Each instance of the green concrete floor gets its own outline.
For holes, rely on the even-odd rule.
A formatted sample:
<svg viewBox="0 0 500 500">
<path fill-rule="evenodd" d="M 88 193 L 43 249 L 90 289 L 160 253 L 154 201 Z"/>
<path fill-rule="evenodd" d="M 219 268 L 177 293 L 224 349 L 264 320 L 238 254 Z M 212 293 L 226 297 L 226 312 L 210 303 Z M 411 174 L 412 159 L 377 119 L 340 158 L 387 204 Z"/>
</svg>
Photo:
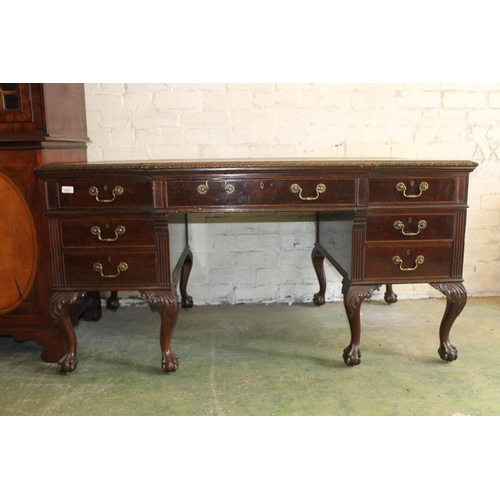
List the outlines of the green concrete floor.
<svg viewBox="0 0 500 500">
<path fill-rule="evenodd" d="M 179 371 L 169 376 L 160 370 L 159 330 L 160 316 L 148 307 L 122 307 L 116 312 L 103 309 L 103 318 L 96 323 L 82 321 L 77 328 L 79 367 L 69 375 L 59 375 L 56 365 L 43 362 L 40 357 L 41 348 L 32 342 L 19 344 L 6 337 L 0 338 L 0 416 L 89 415 L 367 415 L 474 415 L 500 415 L 500 362 L 500 302 L 499 298 L 471 298 L 452 330 L 451 341 L 458 348 L 459 360 L 447 364 L 438 357 L 438 328 L 445 306 L 445 299 L 402 300 L 390 307 L 381 301 L 365 301 L 362 310 L 362 365 L 347 368 L 341 357 L 343 348 L 349 343 L 349 330 L 342 303 L 330 303 L 320 308 L 311 304 L 279 305 L 195 306 L 191 311 L 180 310 L 172 347 L 180 359 Z"/>
</svg>

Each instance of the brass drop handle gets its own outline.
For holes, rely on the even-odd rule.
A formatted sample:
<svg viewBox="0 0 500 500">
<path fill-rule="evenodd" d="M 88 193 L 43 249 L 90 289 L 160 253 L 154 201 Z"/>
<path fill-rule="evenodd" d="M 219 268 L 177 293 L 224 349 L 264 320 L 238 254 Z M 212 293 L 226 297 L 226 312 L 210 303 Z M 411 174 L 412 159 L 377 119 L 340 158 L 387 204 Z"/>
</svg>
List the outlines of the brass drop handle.
<svg viewBox="0 0 500 500">
<path fill-rule="evenodd" d="M 418 231 L 416 232 L 405 232 L 404 228 L 405 228 L 404 224 L 399 220 L 398 220 L 394 222 L 394 228 L 397 230 L 401 230 L 401 233 L 405 236 L 415 236 L 419 234 L 421 230 L 426 228 L 428 223 L 424 220 L 420 220 L 418 223 Z"/>
<path fill-rule="evenodd" d="M 298 194 L 300 199 L 304 201 L 313 201 L 318 199 L 321 193 L 324 193 L 326 190 L 326 186 L 321 183 L 316 186 L 316 196 L 314 197 L 303 197 L 302 194 L 302 188 L 297 184 L 292 184 L 290 188 L 291 192 L 295 194 L 299 193 Z"/>
<path fill-rule="evenodd" d="M 234 185 L 230 184 L 227 183 L 225 179 L 221 178 L 210 178 L 204 183 L 206 184 L 199 185 L 197 189 L 199 193 L 203 195 L 207 193 L 209 189 L 209 187 L 208 183 L 211 182 L 223 182 L 224 184 L 224 189 L 226 193 L 230 194 L 234 193 L 235 190 Z"/>
<path fill-rule="evenodd" d="M 96 236 L 97 236 L 100 241 L 107 242 L 113 242 L 117 240 L 119 236 L 124 234 L 126 231 L 125 227 L 121 225 L 120 225 L 116 227 L 115 232 L 116 237 L 114 238 L 102 238 L 101 233 L 101 229 L 97 226 L 93 226 L 91 229 L 91 233 Z"/>
<path fill-rule="evenodd" d="M 419 193 L 417 194 L 409 195 L 411 194 L 406 194 L 406 186 L 403 182 L 399 182 L 396 186 L 396 189 L 401 192 L 403 192 L 403 195 L 407 198 L 417 198 L 421 196 L 423 192 L 427 190 L 429 187 L 428 183 L 424 181 L 420 183 L 419 188 Z"/>
<path fill-rule="evenodd" d="M 114 278 L 118 277 L 121 273 L 122 272 L 127 271 L 129 265 L 125 262 L 121 262 L 117 267 L 117 274 L 113 275 L 104 275 L 103 272 L 103 267 L 101 263 L 96 263 L 93 265 L 93 269 L 97 272 L 99 272 L 102 277 L 105 278 Z"/>
<path fill-rule="evenodd" d="M 403 268 L 402 265 L 402 259 L 398 256 L 397 255 L 392 258 L 392 263 L 395 265 L 399 265 L 400 270 L 405 272 L 409 271 L 413 271 L 417 269 L 419 265 L 424 264 L 425 260 L 424 256 L 420 255 L 416 257 L 415 262 L 415 266 L 412 268 Z"/>
<path fill-rule="evenodd" d="M 110 203 L 116 200 L 116 196 L 122 195 L 124 191 L 123 187 L 119 186 L 117 186 L 112 190 L 113 198 L 109 199 L 101 200 L 98 196 L 99 192 L 97 187 L 93 186 L 89 188 L 89 193 L 90 195 L 95 197 L 97 202 L 104 203 Z"/>
</svg>

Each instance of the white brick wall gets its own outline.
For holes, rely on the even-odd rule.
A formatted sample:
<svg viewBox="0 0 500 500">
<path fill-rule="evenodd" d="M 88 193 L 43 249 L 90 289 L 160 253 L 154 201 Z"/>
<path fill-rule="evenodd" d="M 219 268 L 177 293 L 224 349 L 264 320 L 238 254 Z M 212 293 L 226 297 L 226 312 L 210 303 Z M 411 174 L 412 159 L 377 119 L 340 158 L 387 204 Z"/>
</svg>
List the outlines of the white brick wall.
<svg viewBox="0 0 500 500">
<path fill-rule="evenodd" d="M 222 84 L 128 84 L 86 84 L 86 96 L 90 160 L 298 157 L 391 157 L 431 159 L 474 159 L 481 164 L 471 176 L 464 276 L 470 296 L 500 295 L 500 117 L 500 84 Z M 309 260 L 314 238 L 313 216 L 301 214 L 248 214 L 220 216 L 191 216 L 191 244 L 196 259 L 188 288 L 197 304 L 236 302 L 310 302 L 319 285 Z M 427 285 L 395 286 L 399 296 L 412 298 L 441 295 Z M 331 266 L 327 265 L 327 300 L 340 300 L 340 278 Z"/>
</svg>

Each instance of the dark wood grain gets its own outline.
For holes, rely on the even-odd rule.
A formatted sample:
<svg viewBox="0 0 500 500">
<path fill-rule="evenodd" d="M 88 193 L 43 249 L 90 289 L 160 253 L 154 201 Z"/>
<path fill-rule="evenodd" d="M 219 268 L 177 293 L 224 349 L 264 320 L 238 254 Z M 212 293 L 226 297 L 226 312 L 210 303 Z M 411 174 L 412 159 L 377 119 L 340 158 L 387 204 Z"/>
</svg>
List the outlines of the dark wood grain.
<svg viewBox="0 0 500 500">
<path fill-rule="evenodd" d="M 63 334 L 73 342 L 66 317 L 66 303 L 73 300 L 73 293 L 91 290 L 141 290 L 162 315 L 160 338 L 163 370 L 169 373 L 177 370 L 179 362 L 170 345 L 178 307 L 177 286 L 180 286 L 181 306 L 193 307 L 193 299 L 187 292 L 188 280 L 194 260 L 188 241 L 185 213 L 284 211 L 318 212 L 317 239 L 311 258 L 321 287 L 313 300 L 318 305 L 325 303 L 326 281 L 323 264 L 326 257 L 342 276 L 344 303 L 351 331 L 351 342 L 343 354 L 345 363 L 352 366 L 361 363 L 361 305 L 383 284 L 388 284 L 385 299 L 388 303 L 397 302 L 392 283 L 431 283 L 446 295 L 450 304 L 442 321 L 439 353 L 444 360 L 453 361 L 456 350 L 449 342 L 449 330 L 466 300 L 465 288 L 461 287 L 463 260 L 468 176 L 477 164 L 465 161 L 298 160 L 214 160 L 112 163 L 84 163 L 44 166 L 36 170 L 45 183 L 52 255 L 54 301 L 60 304 Z M 63 369 L 70 372 L 77 357 L 67 351 Z M 98 225 L 101 237 L 113 241 L 101 242 L 91 231 Z M 101 202 L 88 191 L 93 186 L 97 188 Z M 115 229 L 120 225 L 127 229 L 119 235 Z M 126 269 L 118 272 L 120 263 L 127 263 Z M 117 185 L 124 190 L 118 194 L 114 190 Z M 115 292 L 110 304 L 116 307 Z M 96 262 L 103 266 L 95 271 Z"/>
</svg>

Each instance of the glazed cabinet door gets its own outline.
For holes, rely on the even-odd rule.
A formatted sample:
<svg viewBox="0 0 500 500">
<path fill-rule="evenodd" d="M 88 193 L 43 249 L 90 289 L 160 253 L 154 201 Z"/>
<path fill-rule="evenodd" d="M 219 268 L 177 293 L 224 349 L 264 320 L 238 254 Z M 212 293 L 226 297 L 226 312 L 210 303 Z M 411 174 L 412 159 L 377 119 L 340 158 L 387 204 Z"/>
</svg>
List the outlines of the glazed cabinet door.
<svg viewBox="0 0 500 500">
<path fill-rule="evenodd" d="M 31 100 L 31 88 L 30 84 L 12 83 L 0 83 L 0 124 L 10 123 L 8 124 L 33 122 L 33 112 Z"/>
</svg>

